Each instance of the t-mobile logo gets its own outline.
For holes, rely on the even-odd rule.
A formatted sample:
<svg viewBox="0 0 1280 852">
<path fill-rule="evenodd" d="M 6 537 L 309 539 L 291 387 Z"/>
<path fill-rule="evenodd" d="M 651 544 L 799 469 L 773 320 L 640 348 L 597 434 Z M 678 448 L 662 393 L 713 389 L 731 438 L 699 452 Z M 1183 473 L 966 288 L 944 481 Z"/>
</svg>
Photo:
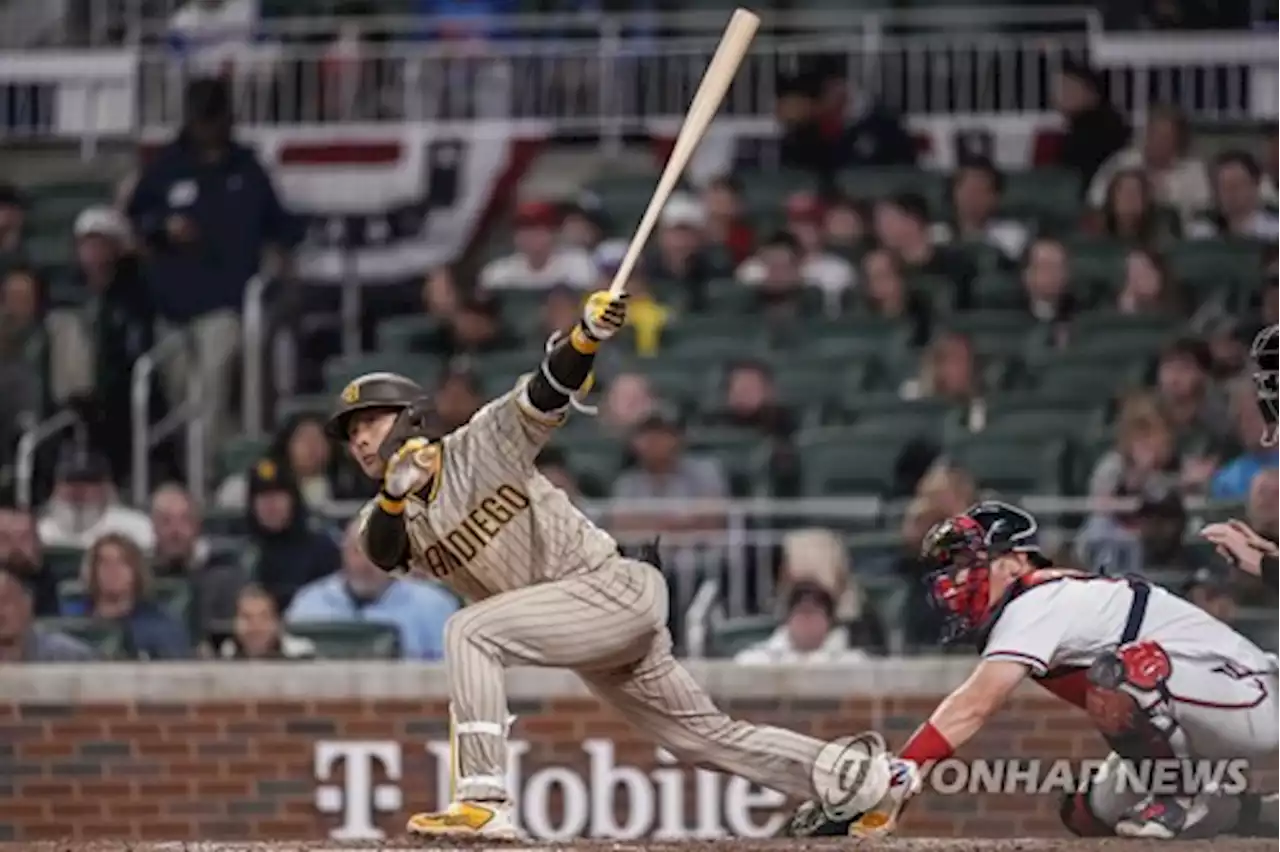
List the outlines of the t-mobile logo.
<svg viewBox="0 0 1280 852">
<path fill-rule="evenodd" d="M 374 823 L 374 814 L 399 811 L 402 804 L 402 793 L 399 785 L 402 769 L 400 744 L 393 741 L 317 742 L 314 755 L 314 772 L 317 782 L 329 781 L 339 763 L 343 766 L 344 777 L 341 784 L 320 784 L 315 790 L 315 806 L 321 813 L 342 814 L 342 823 L 329 834 L 335 840 L 380 840 L 386 835 Z M 373 784 L 374 767 L 382 765 L 389 783 Z"/>
</svg>

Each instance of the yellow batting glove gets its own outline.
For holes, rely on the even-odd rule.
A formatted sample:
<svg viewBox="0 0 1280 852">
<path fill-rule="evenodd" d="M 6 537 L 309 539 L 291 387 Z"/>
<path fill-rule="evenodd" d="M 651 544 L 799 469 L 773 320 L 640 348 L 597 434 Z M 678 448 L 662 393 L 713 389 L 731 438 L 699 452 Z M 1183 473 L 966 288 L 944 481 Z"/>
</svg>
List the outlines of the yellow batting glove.
<svg viewBox="0 0 1280 852">
<path fill-rule="evenodd" d="M 623 293 L 616 297 L 612 296 L 606 291 L 598 291 L 589 296 L 585 303 L 581 328 L 593 341 L 602 342 L 611 338 L 623 328 L 627 319 L 627 294 Z"/>
</svg>

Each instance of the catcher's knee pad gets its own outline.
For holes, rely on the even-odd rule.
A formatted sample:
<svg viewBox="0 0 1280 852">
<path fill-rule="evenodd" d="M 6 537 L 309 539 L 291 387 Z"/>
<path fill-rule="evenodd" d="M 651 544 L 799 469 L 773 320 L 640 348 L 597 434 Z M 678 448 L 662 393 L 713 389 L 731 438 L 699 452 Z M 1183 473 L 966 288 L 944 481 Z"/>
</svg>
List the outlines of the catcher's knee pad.
<svg viewBox="0 0 1280 852">
<path fill-rule="evenodd" d="M 1099 657 L 1088 670 L 1089 687 L 1086 696 L 1086 712 L 1115 751 L 1125 758 L 1162 758 L 1175 756 L 1169 741 L 1171 720 L 1165 711 L 1168 696 L 1167 682 L 1172 670 L 1171 659 L 1157 642 L 1145 641 L 1125 645 Z"/>
</svg>

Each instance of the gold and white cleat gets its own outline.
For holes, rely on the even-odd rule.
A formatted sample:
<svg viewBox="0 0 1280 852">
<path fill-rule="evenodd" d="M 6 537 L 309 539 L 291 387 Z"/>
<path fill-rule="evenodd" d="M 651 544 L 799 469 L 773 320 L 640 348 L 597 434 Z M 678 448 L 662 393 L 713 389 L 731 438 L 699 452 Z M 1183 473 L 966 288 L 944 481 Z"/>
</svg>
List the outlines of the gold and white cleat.
<svg viewBox="0 0 1280 852">
<path fill-rule="evenodd" d="M 421 837 L 445 837 L 455 840 L 474 838 L 479 840 L 512 841 L 524 840 L 524 836 L 512 821 L 510 805 L 506 803 L 469 801 L 453 802 L 444 812 L 414 814 L 409 820 L 406 829 L 409 834 Z"/>
</svg>

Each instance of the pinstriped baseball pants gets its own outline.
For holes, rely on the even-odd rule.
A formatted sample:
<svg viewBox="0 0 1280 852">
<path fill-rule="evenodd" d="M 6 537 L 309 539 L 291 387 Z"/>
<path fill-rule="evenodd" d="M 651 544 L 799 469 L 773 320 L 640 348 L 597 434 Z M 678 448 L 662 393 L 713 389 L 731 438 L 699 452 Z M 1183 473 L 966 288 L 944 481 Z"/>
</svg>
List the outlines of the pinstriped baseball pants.
<svg viewBox="0 0 1280 852">
<path fill-rule="evenodd" d="M 571 668 L 583 678 L 592 693 L 615 708 L 636 727 L 687 764 L 731 773 L 796 798 L 812 797 L 811 769 L 824 742 L 791 731 L 734 720 L 724 714 L 674 657 L 666 625 L 669 605 L 666 581 L 658 570 L 647 564 L 618 557 L 591 573 L 503 593 L 455 613 L 446 625 L 446 656 L 455 721 L 459 799 L 505 800 L 507 704 L 503 669 L 515 665 Z"/>
</svg>

